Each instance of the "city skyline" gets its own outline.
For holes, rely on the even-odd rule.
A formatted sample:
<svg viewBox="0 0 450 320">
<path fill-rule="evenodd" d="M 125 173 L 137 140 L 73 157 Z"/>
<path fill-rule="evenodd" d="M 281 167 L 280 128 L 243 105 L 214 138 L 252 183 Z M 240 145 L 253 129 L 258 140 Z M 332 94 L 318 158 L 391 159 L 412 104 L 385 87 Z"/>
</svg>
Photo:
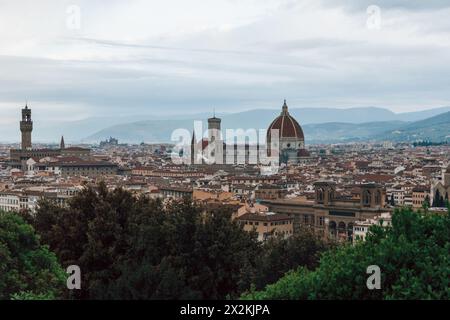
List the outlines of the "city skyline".
<svg viewBox="0 0 450 320">
<path fill-rule="evenodd" d="M 327 300 L 363 301 L 386 300 L 450 300 L 450 42 L 450 0 L 127 0 L 0 0 L 0 241 L 0 302 L 21 313 L 20 300 L 86 301 L 113 301 L 118 311 L 108 309 L 129 315 L 135 308 L 122 307 L 120 301 L 138 300 L 147 313 L 173 318 L 287 317 L 308 308 L 335 317 L 343 312 L 336 308 L 319 308 Z M 312 306 L 303 300 L 318 300 Z"/>
<path fill-rule="evenodd" d="M 306 134 L 313 144 L 344 143 L 352 142 L 387 141 L 393 139 L 398 142 L 430 141 L 439 142 L 449 140 L 447 120 L 450 116 L 450 107 L 436 108 L 423 111 L 395 113 L 383 108 L 365 107 L 367 108 L 296 108 L 290 109 L 306 126 Z M 214 107 L 212 112 L 197 113 L 163 117 L 155 117 L 143 115 L 128 115 L 121 117 L 115 117 L 108 115 L 101 117 L 94 117 L 76 121 L 69 117 L 58 120 L 49 119 L 38 111 L 38 117 L 33 116 L 37 133 L 35 141 L 41 144 L 54 144 L 60 142 L 54 139 L 59 136 L 66 136 L 69 143 L 95 144 L 114 136 L 125 143 L 177 143 L 172 136 L 178 130 L 185 130 L 191 132 L 193 128 L 200 124 L 205 129 L 205 120 L 216 115 Z M 270 122 L 271 117 L 279 113 L 277 109 L 255 109 L 236 113 L 219 113 L 218 116 L 225 119 L 225 131 L 245 130 L 263 130 Z M 17 128 L 19 117 L 18 111 L 15 122 L 0 127 L 0 143 L 17 143 Z M 416 131 L 396 137 L 399 132 L 411 130 Z M 138 135 L 144 129 L 145 133 L 140 139 Z M 28 101 L 23 108 L 28 108 Z"/>
</svg>

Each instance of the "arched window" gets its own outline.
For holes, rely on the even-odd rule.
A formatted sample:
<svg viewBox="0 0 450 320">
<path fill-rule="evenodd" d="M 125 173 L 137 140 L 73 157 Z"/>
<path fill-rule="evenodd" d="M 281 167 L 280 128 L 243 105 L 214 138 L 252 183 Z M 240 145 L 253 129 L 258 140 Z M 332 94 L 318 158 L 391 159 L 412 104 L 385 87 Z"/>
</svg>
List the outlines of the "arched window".
<svg viewBox="0 0 450 320">
<path fill-rule="evenodd" d="M 328 228 L 329 230 L 330 235 L 332 238 L 336 237 L 337 226 L 335 221 L 330 221 L 329 224 Z"/>
<path fill-rule="evenodd" d="M 319 188 L 317 192 L 317 198 L 318 202 L 323 202 L 324 194 L 324 192 L 322 188 Z"/>
<path fill-rule="evenodd" d="M 363 204 L 366 205 L 370 205 L 371 201 L 371 195 L 369 190 L 365 190 L 363 194 Z"/>
<path fill-rule="evenodd" d="M 381 192 L 379 189 L 376 193 L 375 199 L 375 203 L 378 205 L 382 204 L 381 203 Z"/>
</svg>

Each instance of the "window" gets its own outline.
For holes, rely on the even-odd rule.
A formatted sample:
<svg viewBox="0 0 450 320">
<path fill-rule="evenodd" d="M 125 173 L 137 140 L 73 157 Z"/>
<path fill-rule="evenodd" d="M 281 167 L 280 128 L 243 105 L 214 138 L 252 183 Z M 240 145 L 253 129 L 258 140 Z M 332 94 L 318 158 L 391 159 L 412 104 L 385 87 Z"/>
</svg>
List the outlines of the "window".
<svg viewBox="0 0 450 320">
<path fill-rule="evenodd" d="M 319 224 L 321 227 L 324 223 L 324 217 L 320 216 L 322 217 L 319 217 Z"/>
</svg>

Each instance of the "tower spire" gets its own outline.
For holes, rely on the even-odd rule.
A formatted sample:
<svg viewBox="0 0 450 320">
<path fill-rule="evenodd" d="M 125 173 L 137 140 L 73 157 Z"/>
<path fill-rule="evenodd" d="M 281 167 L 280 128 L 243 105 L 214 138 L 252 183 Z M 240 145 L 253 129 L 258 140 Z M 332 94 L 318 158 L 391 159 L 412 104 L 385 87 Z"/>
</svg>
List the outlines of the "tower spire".
<svg viewBox="0 0 450 320">
<path fill-rule="evenodd" d="M 61 150 L 65 149 L 65 145 L 64 136 L 62 136 L 61 139 L 60 144 L 60 148 Z"/>
<path fill-rule="evenodd" d="M 288 113 L 288 108 L 287 104 L 286 99 L 284 99 L 284 103 L 282 107 L 282 114 L 284 114 Z"/>
</svg>

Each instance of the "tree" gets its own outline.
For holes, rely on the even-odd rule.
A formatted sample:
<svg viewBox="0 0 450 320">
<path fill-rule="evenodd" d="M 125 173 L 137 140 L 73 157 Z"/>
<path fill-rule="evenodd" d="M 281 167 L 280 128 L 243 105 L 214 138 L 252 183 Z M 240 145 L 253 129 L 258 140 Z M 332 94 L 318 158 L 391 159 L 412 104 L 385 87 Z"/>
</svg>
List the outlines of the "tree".
<svg viewBox="0 0 450 320">
<path fill-rule="evenodd" d="M 242 297 L 248 299 L 446 299 L 450 299 L 450 271 L 448 259 L 450 250 L 450 212 L 445 215 L 422 214 L 408 209 L 396 210 L 393 216 L 392 227 L 384 228 L 380 226 L 372 226 L 365 242 L 360 242 L 353 246 L 349 245 L 342 246 L 324 253 L 317 268 L 313 272 L 303 268 L 292 271 L 275 283 L 266 287 L 263 291 L 252 291 Z M 378 265 L 381 270 L 381 290 L 368 290 L 366 283 L 367 277 L 366 270 L 369 265 Z"/>
<path fill-rule="evenodd" d="M 43 241 L 56 253 L 63 266 L 78 265 L 82 272 L 82 288 L 71 293 L 74 298 L 86 299 L 96 297 L 97 293 L 106 290 L 107 284 L 118 277 L 118 262 L 121 257 L 128 249 L 126 245 L 128 216 L 132 216 L 132 212 L 135 208 L 135 201 L 131 194 L 119 188 L 110 192 L 104 183 L 100 183 L 96 186 L 88 186 L 69 201 L 68 207 L 62 207 L 47 201 L 41 202 L 35 215 L 30 217 L 34 226 L 41 236 Z"/>
<path fill-rule="evenodd" d="M 296 269 L 301 266 L 313 270 L 318 264 L 320 254 L 330 247 L 322 240 L 310 229 L 304 227 L 291 237 L 286 239 L 278 237 L 271 238 L 263 245 L 263 252 L 259 257 L 255 274 L 254 285 L 256 289 L 262 289 L 267 285 L 275 282 L 287 272 L 293 269 Z"/>
<path fill-rule="evenodd" d="M 439 207 L 440 205 L 440 198 L 441 198 L 439 190 L 437 189 L 435 193 L 435 195 L 433 199 L 432 207 Z"/>
<path fill-rule="evenodd" d="M 65 284 L 66 274 L 57 261 L 55 254 L 49 251 L 48 247 L 42 245 L 32 226 L 26 223 L 23 218 L 13 213 L 0 212 L 0 300 L 9 299 L 50 299 L 61 298 Z"/>
<path fill-rule="evenodd" d="M 426 212 L 430 206 L 430 198 L 428 194 L 427 194 L 422 205 L 422 207 Z"/>
<path fill-rule="evenodd" d="M 443 196 L 438 189 L 437 189 L 435 193 L 435 196 L 433 200 L 433 207 L 447 207 L 448 199 L 448 193 L 446 193 L 445 198 Z"/>
<path fill-rule="evenodd" d="M 189 199 L 185 199 L 181 202 L 173 202 L 165 210 L 164 214 L 149 215 L 143 214 L 137 215 L 132 223 L 132 232 L 134 236 L 131 240 L 129 254 L 122 265 L 122 274 L 116 283 L 109 290 L 109 298 L 142 299 L 224 299 L 228 297 L 237 297 L 245 289 L 249 288 L 251 272 L 255 267 L 256 259 L 260 251 L 260 245 L 256 240 L 256 234 L 244 232 L 241 226 L 231 220 L 231 212 L 221 210 L 205 213 L 202 208 L 192 204 Z"/>
<path fill-rule="evenodd" d="M 193 204 L 191 200 L 175 201 L 164 206 L 160 200 L 153 200 L 143 197 L 136 198 L 126 191 L 119 188 L 110 192 L 103 183 L 97 186 L 89 186 L 71 200 L 67 208 L 60 207 L 48 202 L 43 202 L 32 219 L 34 225 L 57 255 L 63 265 L 77 264 L 82 269 L 82 289 L 75 292 L 74 297 L 80 299 L 183 299 L 223 299 L 228 296 L 236 297 L 250 287 L 251 275 L 256 266 L 256 258 L 260 253 L 261 247 L 254 234 L 245 232 L 240 225 L 231 221 L 231 212 L 219 210 L 208 213 L 201 207 Z"/>
</svg>

